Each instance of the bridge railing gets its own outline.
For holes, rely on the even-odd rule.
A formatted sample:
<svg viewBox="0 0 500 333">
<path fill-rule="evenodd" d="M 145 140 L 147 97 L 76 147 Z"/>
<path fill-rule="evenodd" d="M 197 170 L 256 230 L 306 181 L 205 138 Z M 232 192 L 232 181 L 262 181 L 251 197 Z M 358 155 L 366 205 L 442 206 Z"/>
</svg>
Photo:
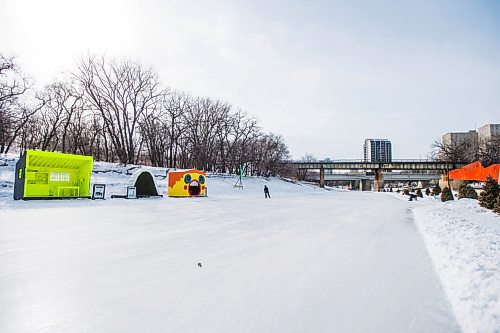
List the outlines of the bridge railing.
<svg viewBox="0 0 500 333">
<path fill-rule="evenodd" d="M 460 162 L 438 161 L 426 159 L 395 159 L 390 162 L 375 162 L 365 161 L 361 159 L 348 159 L 344 160 L 324 160 L 313 162 L 307 162 L 303 161 L 297 162 L 289 162 L 289 165 L 294 165 L 299 169 L 345 169 L 358 170 L 362 169 L 367 170 L 436 170 L 447 171 L 462 167 L 467 164 Z"/>
</svg>

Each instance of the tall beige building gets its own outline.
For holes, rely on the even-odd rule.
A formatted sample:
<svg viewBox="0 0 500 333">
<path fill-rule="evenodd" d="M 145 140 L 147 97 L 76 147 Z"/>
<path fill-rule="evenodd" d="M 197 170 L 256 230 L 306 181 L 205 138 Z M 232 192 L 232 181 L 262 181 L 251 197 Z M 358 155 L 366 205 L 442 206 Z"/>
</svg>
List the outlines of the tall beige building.
<svg viewBox="0 0 500 333">
<path fill-rule="evenodd" d="M 478 138 L 479 142 L 483 142 L 492 138 L 496 136 L 500 136 L 500 124 L 486 124 L 478 129 Z"/>
<path fill-rule="evenodd" d="M 478 142 L 478 134 L 475 130 L 471 130 L 467 132 L 453 132 L 447 133 L 442 136 L 442 143 L 445 145 L 456 145 L 465 142 L 469 142 L 475 144 L 479 143 Z"/>
</svg>

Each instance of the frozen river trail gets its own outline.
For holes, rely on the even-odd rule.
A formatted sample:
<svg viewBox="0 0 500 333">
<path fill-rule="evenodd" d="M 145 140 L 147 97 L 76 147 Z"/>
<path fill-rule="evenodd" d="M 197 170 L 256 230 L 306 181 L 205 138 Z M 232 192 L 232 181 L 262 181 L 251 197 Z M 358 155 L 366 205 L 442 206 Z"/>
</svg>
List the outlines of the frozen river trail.
<svg viewBox="0 0 500 333">
<path fill-rule="evenodd" d="M 269 200 L 254 196 L 247 198 L 214 197 L 193 199 L 124 200 L 16 203 L 0 209 L 0 332 L 418 332 L 453 332 L 459 330 L 419 233 L 413 222 L 408 203 L 385 195 L 370 193 L 330 192 L 297 196 L 275 197 Z"/>
</svg>

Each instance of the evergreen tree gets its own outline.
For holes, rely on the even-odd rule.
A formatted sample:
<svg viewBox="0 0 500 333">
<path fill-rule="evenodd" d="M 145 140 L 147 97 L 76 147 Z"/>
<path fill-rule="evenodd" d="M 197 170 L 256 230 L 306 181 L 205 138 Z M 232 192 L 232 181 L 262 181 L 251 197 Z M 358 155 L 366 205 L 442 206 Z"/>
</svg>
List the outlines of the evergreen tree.
<svg viewBox="0 0 500 333">
<path fill-rule="evenodd" d="M 469 183 L 464 181 L 462 184 L 460 184 L 458 191 L 458 198 L 460 199 L 464 198 L 477 199 L 478 197 L 477 193 L 476 192 Z"/>
<path fill-rule="evenodd" d="M 497 197 L 497 199 L 495 204 L 493 208 L 493 211 L 498 214 L 500 214 L 500 193 Z"/>
<path fill-rule="evenodd" d="M 441 193 L 441 189 L 438 183 L 433 189 L 432 191 L 432 195 L 436 196 L 440 194 Z"/>
<path fill-rule="evenodd" d="M 441 201 L 443 202 L 447 201 L 454 200 L 452 192 L 448 187 L 444 187 L 441 194 Z"/>
<path fill-rule="evenodd" d="M 479 199 L 479 204 L 483 207 L 489 209 L 493 209 L 494 206 L 496 202 L 499 192 L 497 181 L 490 176 L 488 176 L 483 187 L 483 192 L 480 194 Z"/>
<path fill-rule="evenodd" d="M 426 188 L 425 194 L 427 195 L 425 196 L 429 196 L 431 192 L 429 188 Z"/>
<path fill-rule="evenodd" d="M 418 197 L 423 198 L 423 195 L 421 189 L 418 189 L 416 192 L 416 194 Z"/>
</svg>

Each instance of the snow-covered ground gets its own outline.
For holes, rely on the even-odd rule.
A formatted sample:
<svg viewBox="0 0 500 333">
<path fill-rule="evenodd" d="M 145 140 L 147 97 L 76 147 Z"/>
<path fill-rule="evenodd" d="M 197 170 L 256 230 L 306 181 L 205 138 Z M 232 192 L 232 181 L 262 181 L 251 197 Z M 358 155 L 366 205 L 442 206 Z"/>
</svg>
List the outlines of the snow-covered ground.
<svg viewBox="0 0 500 333">
<path fill-rule="evenodd" d="M 500 332 L 500 217 L 491 212 L 479 206 L 477 200 L 467 199 L 450 202 L 426 205 L 414 209 L 415 221 L 424 238 L 438 274 L 441 278 L 445 290 L 452 305 L 455 315 L 465 332 Z"/>
<path fill-rule="evenodd" d="M 276 179 L 246 178 L 243 190 L 233 189 L 236 178 L 213 174 L 207 181 L 209 198 L 170 198 L 130 200 L 125 199 L 14 202 L 12 198 L 13 160 L 9 160 L 6 167 L 0 167 L 0 332 L 134 332 L 138 331 L 161 332 L 460 332 L 460 324 L 466 332 L 495 332 L 498 310 L 498 229 L 491 234 L 491 252 L 479 251 L 476 257 L 469 258 L 471 267 L 477 263 L 494 276 L 475 274 L 496 287 L 484 289 L 486 294 L 456 302 L 457 293 L 449 272 L 440 268 L 439 255 L 450 253 L 446 246 L 457 246 L 465 241 L 462 235 L 472 236 L 463 246 L 474 248 L 483 234 L 480 229 L 474 234 L 459 231 L 452 237 L 441 227 L 454 219 L 452 206 L 463 207 L 462 201 L 444 205 L 432 200 L 409 202 L 394 194 L 327 191 L 305 184 L 295 184 Z M 137 168 L 98 163 L 91 182 L 107 184 L 107 195 L 123 192 Z M 153 173 L 161 193 L 166 189 L 165 169 L 147 168 Z M 464 270 L 458 277 L 463 283 L 470 283 L 475 273 Z M 263 184 L 269 185 L 272 200 L 263 199 Z M 499 219 L 489 213 L 479 212 L 492 224 Z M 463 219 L 475 221 L 475 214 L 468 212 Z M 451 209 L 441 220 L 436 218 L 444 209 Z M 481 283 L 475 290 L 482 292 L 487 283 Z M 454 260 L 464 254 L 457 250 Z"/>
</svg>

